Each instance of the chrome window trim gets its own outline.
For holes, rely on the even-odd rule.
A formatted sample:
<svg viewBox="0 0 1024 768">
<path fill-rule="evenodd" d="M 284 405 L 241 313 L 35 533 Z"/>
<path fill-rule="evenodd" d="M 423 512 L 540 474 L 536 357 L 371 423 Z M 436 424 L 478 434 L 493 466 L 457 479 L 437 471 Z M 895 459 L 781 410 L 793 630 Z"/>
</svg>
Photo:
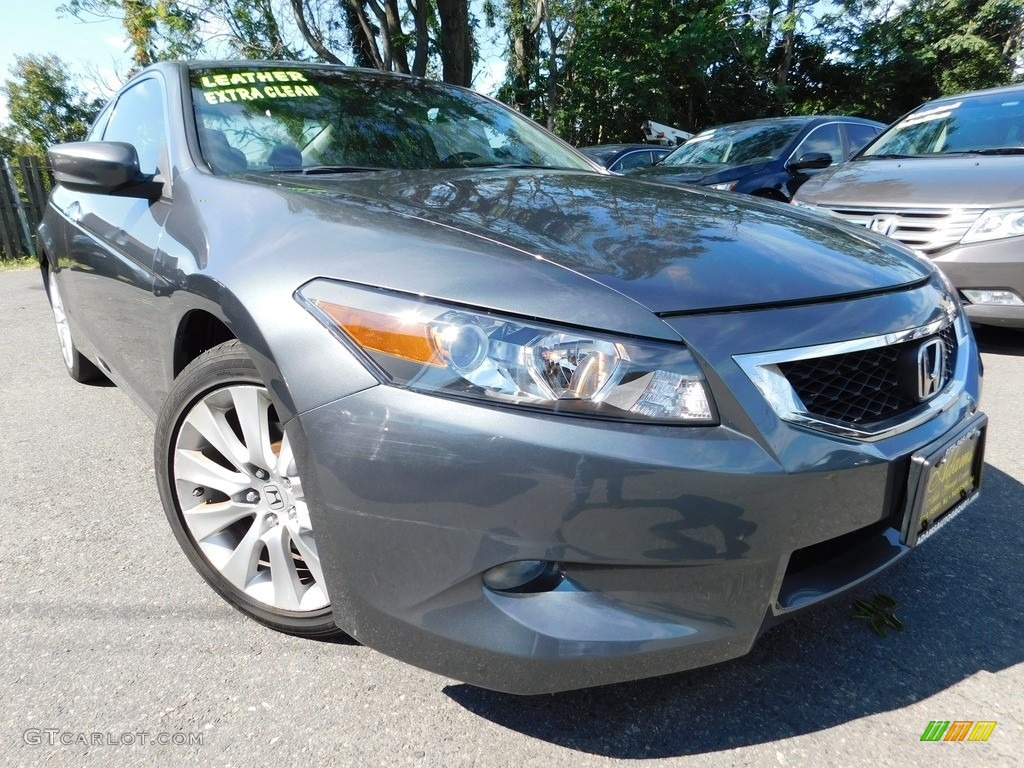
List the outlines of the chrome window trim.
<svg viewBox="0 0 1024 768">
<path fill-rule="evenodd" d="M 732 358 L 753 383 L 780 419 L 810 429 L 860 441 L 873 442 L 906 432 L 944 412 L 956 403 L 965 390 L 968 364 L 967 323 L 964 314 L 955 309 L 949 309 L 946 317 L 922 326 L 892 333 L 852 340 L 767 352 L 736 355 Z M 792 386 L 778 366 L 785 363 L 862 351 L 889 346 L 934 335 L 953 323 L 957 339 L 957 353 L 947 385 L 936 395 L 910 412 L 894 418 L 860 427 L 820 418 L 809 413 Z"/>
</svg>

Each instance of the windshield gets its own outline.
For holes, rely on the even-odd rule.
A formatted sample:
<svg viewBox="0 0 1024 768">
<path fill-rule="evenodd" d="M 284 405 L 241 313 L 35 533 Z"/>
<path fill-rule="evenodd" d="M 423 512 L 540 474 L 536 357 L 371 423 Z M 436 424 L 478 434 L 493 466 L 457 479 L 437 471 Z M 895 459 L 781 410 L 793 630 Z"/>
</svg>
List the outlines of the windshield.
<svg viewBox="0 0 1024 768">
<path fill-rule="evenodd" d="M 258 171 L 341 172 L 356 170 L 529 166 L 593 170 L 576 152 L 517 113 L 473 93 L 431 82 L 362 72 L 313 68 L 283 69 L 250 66 L 191 70 L 191 89 L 203 157 L 217 174 Z"/>
<path fill-rule="evenodd" d="M 735 165 L 769 161 L 779 156 L 803 126 L 803 121 L 779 121 L 770 123 L 728 125 L 707 130 L 695 136 L 679 147 L 661 161 L 661 165 L 671 166 L 696 164 Z"/>
<path fill-rule="evenodd" d="M 581 152 L 589 157 L 593 160 L 602 164 L 606 164 L 619 150 L 620 148 L 613 146 L 592 146 L 580 148 Z"/>
<path fill-rule="evenodd" d="M 888 156 L 944 155 L 988 151 L 994 153 L 1024 151 L 1024 92 L 1017 94 L 1003 92 L 950 100 L 937 104 L 924 105 L 890 128 L 862 153 L 861 158 Z"/>
</svg>

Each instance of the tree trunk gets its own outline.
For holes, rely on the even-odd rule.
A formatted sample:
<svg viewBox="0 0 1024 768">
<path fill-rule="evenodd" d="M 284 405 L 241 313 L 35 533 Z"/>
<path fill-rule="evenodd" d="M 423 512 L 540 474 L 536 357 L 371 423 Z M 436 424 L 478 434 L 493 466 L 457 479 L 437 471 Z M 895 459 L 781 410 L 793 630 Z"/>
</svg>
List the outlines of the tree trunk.
<svg viewBox="0 0 1024 768">
<path fill-rule="evenodd" d="M 797 0 L 787 0 L 786 13 L 783 24 L 784 28 L 782 58 L 776 73 L 776 85 L 781 88 L 786 85 L 794 54 L 795 29 L 797 20 L 796 15 Z"/>
<path fill-rule="evenodd" d="M 318 36 L 314 35 L 307 22 L 304 13 L 304 0 L 290 0 L 291 5 L 296 22 L 302 36 L 310 46 L 325 62 L 337 64 L 343 63 L 337 56 L 326 47 Z"/>
<path fill-rule="evenodd" d="M 520 112 L 529 115 L 534 112 L 533 79 L 539 48 L 537 37 L 540 21 L 540 4 L 544 0 L 536 0 L 536 4 L 527 0 L 509 0 L 510 31 L 512 60 L 509 64 L 512 72 L 512 105 Z M 533 13 L 532 18 L 527 12 Z"/>
<path fill-rule="evenodd" d="M 549 47 L 548 58 L 548 69 L 547 126 L 548 130 L 554 132 L 556 128 L 557 120 L 560 72 L 558 65 L 558 50 L 560 43 L 560 38 L 555 34 L 549 5 L 545 1 L 544 8 L 544 21 L 547 34 Z"/>
<path fill-rule="evenodd" d="M 437 0 L 437 4 L 441 30 L 440 49 L 442 64 L 442 75 L 444 82 L 469 87 L 472 81 L 472 41 L 469 24 L 469 7 L 468 0 Z"/>
<path fill-rule="evenodd" d="M 428 18 L 427 9 L 429 0 L 407 0 L 410 11 L 413 15 L 415 34 L 415 49 L 412 67 L 412 74 L 421 77 L 426 76 L 429 49 Z"/>
<path fill-rule="evenodd" d="M 375 37 L 371 34 L 369 38 L 364 34 L 362 25 L 366 20 L 365 14 L 358 13 L 351 3 L 345 3 L 343 7 L 345 23 L 350 42 L 354 65 L 358 67 L 371 68 L 381 68 L 379 53 L 376 46 Z"/>
</svg>

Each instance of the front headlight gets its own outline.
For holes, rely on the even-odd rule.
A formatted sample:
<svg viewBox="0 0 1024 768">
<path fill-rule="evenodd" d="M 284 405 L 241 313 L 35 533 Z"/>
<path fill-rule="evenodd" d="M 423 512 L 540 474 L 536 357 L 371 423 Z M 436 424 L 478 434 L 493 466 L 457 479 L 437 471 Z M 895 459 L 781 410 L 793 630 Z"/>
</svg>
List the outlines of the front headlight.
<svg viewBox="0 0 1024 768">
<path fill-rule="evenodd" d="M 727 182 L 711 184 L 707 185 L 709 188 L 722 191 L 733 191 L 737 185 L 739 181 L 730 181 L 732 182 Z"/>
<path fill-rule="evenodd" d="M 981 214 L 960 242 L 964 244 L 987 241 L 1024 235 L 1024 208 L 1009 208 L 1005 209 L 990 209 Z"/>
<path fill-rule="evenodd" d="M 427 393 L 622 420 L 699 425 L 717 424 L 717 415 L 705 378 L 691 353 L 684 345 L 622 338 L 502 316 L 396 293 L 374 290 L 326 280 L 315 280 L 297 291 L 299 302 L 339 337 L 362 355 L 385 383 Z"/>
</svg>

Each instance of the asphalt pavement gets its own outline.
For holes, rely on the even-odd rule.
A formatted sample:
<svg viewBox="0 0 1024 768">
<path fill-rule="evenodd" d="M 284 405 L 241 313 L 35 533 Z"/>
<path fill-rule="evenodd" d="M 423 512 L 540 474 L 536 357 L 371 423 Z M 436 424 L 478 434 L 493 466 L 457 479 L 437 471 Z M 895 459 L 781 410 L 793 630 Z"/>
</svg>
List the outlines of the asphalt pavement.
<svg viewBox="0 0 1024 768">
<path fill-rule="evenodd" d="M 484 691 L 411 667 L 356 644 L 306 641 L 278 634 L 244 618 L 209 590 L 179 550 L 159 504 L 152 465 L 153 424 L 115 386 L 78 386 L 66 376 L 38 272 L 0 273 L 0 654 L 0 764 L 5 765 L 427 766 L 692 766 L 1024 766 L 1024 430 L 1020 394 L 1024 373 L 1024 334 L 982 334 L 986 376 L 983 406 L 990 416 L 983 497 L 903 562 L 852 596 L 773 628 L 745 658 L 709 668 L 646 681 L 529 699 Z M 878 592 L 894 597 L 905 632 L 879 637 L 852 615 L 852 599 Z M 993 721 L 997 724 L 985 742 L 921 742 L 930 721 Z"/>
</svg>

